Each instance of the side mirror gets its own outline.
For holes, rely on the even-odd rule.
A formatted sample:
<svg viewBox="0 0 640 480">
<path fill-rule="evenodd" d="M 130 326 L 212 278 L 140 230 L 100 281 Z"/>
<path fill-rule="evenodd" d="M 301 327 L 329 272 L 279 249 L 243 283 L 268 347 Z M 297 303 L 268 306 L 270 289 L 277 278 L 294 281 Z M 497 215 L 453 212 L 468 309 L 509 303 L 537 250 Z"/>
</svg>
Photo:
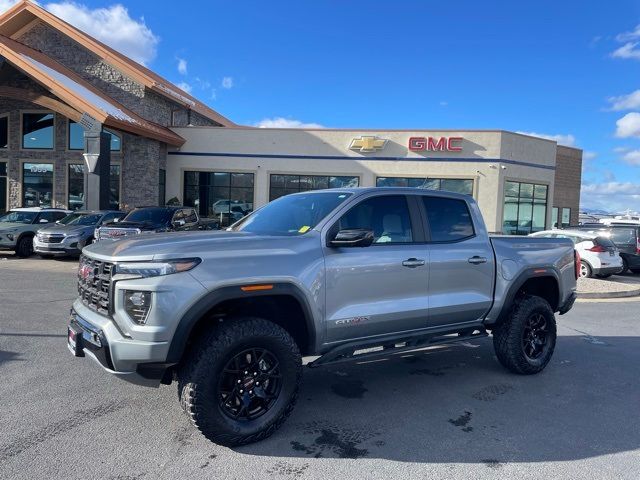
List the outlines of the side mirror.
<svg viewBox="0 0 640 480">
<path fill-rule="evenodd" d="M 368 247 L 374 242 L 374 234 L 372 230 L 364 229 L 346 229 L 338 231 L 338 232 L 333 239 L 328 242 L 330 247 Z"/>
<path fill-rule="evenodd" d="M 185 225 L 186 221 L 181 219 L 179 220 L 174 221 L 174 226 L 179 227 L 181 227 Z"/>
</svg>

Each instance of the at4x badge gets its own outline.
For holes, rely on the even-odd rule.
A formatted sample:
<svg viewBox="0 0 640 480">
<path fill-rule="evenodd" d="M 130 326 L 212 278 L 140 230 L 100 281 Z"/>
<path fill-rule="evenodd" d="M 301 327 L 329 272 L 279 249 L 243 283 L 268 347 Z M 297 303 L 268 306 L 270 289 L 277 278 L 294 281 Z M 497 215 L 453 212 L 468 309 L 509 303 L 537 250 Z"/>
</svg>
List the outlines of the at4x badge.
<svg viewBox="0 0 640 480">
<path fill-rule="evenodd" d="M 359 316 L 351 318 L 338 320 L 334 323 L 337 325 L 354 325 L 359 324 L 365 322 L 369 320 L 369 317 L 363 316 Z"/>
</svg>

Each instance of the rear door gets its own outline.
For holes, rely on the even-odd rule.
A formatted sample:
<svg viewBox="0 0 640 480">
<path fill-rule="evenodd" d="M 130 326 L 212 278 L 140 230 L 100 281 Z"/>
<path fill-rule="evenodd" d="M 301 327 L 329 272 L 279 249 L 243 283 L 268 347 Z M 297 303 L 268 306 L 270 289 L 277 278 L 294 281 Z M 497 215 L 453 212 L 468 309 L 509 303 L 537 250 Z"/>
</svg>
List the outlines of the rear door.
<svg viewBox="0 0 640 480">
<path fill-rule="evenodd" d="M 436 326 L 474 321 L 483 318 L 490 308 L 493 298 L 495 264 L 493 248 L 483 227 L 474 225 L 472 216 L 466 201 L 454 198 L 423 195 L 421 197 L 429 242 L 429 326 Z"/>
<path fill-rule="evenodd" d="M 427 328 L 428 309 L 428 246 L 424 241 L 424 234 L 416 202 L 404 195 L 390 194 L 381 194 L 366 197 L 343 214 L 328 230 L 338 230 L 360 228 L 371 229 L 374 233 L 374 243 L 368 247 L 327 247 L 325 241 L 326 303 L 326 337 L 328 343 Z"/>
</svg>

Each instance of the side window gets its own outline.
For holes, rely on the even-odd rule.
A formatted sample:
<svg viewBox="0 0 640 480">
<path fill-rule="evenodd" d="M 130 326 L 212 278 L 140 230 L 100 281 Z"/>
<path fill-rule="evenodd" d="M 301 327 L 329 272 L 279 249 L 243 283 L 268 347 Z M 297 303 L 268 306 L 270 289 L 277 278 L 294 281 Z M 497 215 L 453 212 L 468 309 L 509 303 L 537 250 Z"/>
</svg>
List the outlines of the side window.
<svg viewBox="0 0 640 480">
<path fill-rule="evenodd" d="M 172 221 L 174 223 L 181 220 L 185 221 L 185 217 L 184 210 L 176 210 L 173 216 Z"/>
<path fill-rule="evenodd" d="M 413 235 L 408 204 L 405 196 L 399 195 L 390 195 L 371 198 L 363 201 L 347 212 L 338 222 L 339 230 L 363 228 L 372 230 L 374 234 L 374 244 L 393 243 L 412 243 Z"/>
<path fill-rule="evenodd" d="M 50 223 L 54 222 L 58 219 L 63 218 L 54 216 L 56 212 L 47 211 L 49 212 L 42 212 L 39 214 L 35 223 L 41 223 L 42 220 L 45 220 Z M 63 215 L 63 217 L 65 216 L 67 215 Z"/>
<path fill-rule="evenodd" d="M 436 242 L 447 242 L 458 241 L 473 236 L 475 233 L 472 220 L 466 202 L 462 200 L 431 196 L 423 196 L 422 198 L 427 214 L 428 223 L 430 231 L 431 241 Z"/>
<path fill-rule="evenodd" d="M 61 219 L 66 217 L 69 214 L 62 212 L 54 212 L 54 221 L 56 221 L 61 220 Z"/>
<path fill-rule="evenodd" d="M 119 215 L 115 213 L 110 213 L 105 215 L 104 215 L 100 223 L 103 224 L 105 224 L 113 221 L 113 220 Z"/>
</svg>

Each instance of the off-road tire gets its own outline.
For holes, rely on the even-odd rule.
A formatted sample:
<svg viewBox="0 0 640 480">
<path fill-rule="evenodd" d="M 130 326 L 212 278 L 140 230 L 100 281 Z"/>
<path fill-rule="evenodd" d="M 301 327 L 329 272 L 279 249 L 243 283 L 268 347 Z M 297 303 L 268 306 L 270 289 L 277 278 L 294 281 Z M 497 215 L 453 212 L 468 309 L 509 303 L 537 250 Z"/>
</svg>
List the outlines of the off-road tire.
<svg viewBox="0 0 640 480">
<path fill-rule="evenodd" d="M 182 408 L 195 426 L 212 442 L 226 446 L 236 446 L 256 442 L 268 437 L 277 430 L 291 413 L 295 405 L 302 376 L 302 360 L 297 344 L 287 331 L 272 322 L 257 317 L 243 317 L 232 319 L 226 319 L 207 332 L 202 339 L 193 346 L 178 370 L 178 394 Z M 281 389 L 276 401 L 264 414 L 253 420 L 235 420 L 225 414 L 219 404 L 218 383 L 219 377 L 228 361 L 240 352 L 249 348 L 267 348 L 278 359 L 281 376 Z"/>
<path fill-rule="evenodd" d="M 27 258 L 33 254 L 33 237 L 29 236 L 24 236 L 19 239 L 17 243 L 15 252 L 18 257 L 23 258 Z"/>
<path fill-rule="evenodd" d="M 525 295 L 517 299 L 510 312 L 508 318 L 493 331 L 493 342 L 496 355 L 500 363 L 509 370 L 518 374 L 529 375 L 538 373 L 544 369 L 552 357 L 556 341 L 556 323 L 554 314 L 548 302 L 541 297 L 530 295 Z M 547 343 L 540 358 L 534 359 L 529 358 L 525 353 L 523 345 L 523 338 L 528 320 L 533 316 L 538 314 L 542 315 L 546 321 L 548 326 Z"/>
</svg>

